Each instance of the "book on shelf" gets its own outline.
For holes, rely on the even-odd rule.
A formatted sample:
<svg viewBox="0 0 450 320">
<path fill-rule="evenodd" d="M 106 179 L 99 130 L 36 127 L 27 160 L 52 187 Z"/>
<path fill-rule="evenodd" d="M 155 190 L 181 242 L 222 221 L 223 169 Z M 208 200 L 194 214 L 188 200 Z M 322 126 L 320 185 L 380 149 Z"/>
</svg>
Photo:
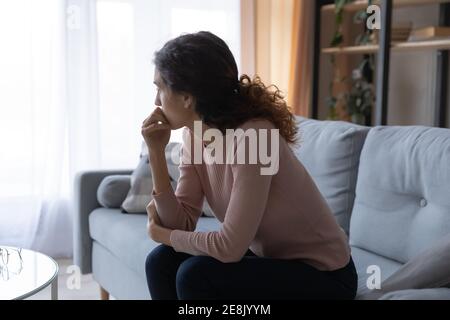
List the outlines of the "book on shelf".
<svg viewBox="0 0 450 320">
<path fill-rule="evenodd" d="M 408 21 L 404 21 L 406 22 L 399 22 L 395 24 L 391 27 L 391 41 L 394 42 L 403 42 L 408 40 L 410 36 L 412 29 L 412 22 Z M 378 44 L 379 42 L 379 31 L 375 29 L 372 43 Z"/>
<path fill-rule="evenodd" d="M 391 29 L 391 41 L 396 42 L 400 42 L 407 41 L 409 37 L 412 30 L 412 22 L 410 21 L 405 21 L 401 22 L 398 22 L 393 25 Z"/>
<path fill-rule="evenodd" d="M 412 30 L 411 34 L 408 41 L 436 40 L 434 39 L 450 39 L 450 27 L 430 26 L 428 27 L 420 28 Z"/>
</svg>

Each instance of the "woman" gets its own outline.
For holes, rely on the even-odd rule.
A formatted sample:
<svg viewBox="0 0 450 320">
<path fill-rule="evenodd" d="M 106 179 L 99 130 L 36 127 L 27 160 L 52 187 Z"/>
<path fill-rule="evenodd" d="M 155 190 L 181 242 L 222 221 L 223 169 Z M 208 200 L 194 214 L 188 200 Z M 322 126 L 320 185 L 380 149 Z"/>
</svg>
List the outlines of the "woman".
<svg viewBox="0 0 450 320">
<path fill-rule="evenodd" d="M 147 207 L 149 217 L 148 230 L 150 237 L 161 245 L 150 252 L 146 262 L 146 272 L 149 290 L 153 299 L 354 299 L 357 287 L 357 277 L 346 237 L 310 176 L 288 146 L 296 140 L 295 118 L 289 111 L 279 91 L 270 90 L 257 78 L 253 81 L 247 76 L 238 77 L 238 70 L 232 54 L 223 40 L 208 32 L 200 32 L 181 36 L 168 42 L 155 56 L 155 83 L 158 89 L 155 104 L 159 107 L 143 122 L 142 133 L 148 147 L 153 181 L 153 200 Z M 209 148 L 212 142 L 201 133 L 212 128 L 228 136 L 227 128 L 258 131 L 279 129 L 279 135 L 257 135 L 257 145 L 268 144 L 277 155 L 278 167 L 272 174 L 262 174 L 263 161 L 250 162 L 252 150 L 245 152 L 246 162 L 230 161 L 213 163 L 186 161 L 200 144 L 201 151 Z M 183 160 L 180 166 L 180 176 L 176 192 L 171 188 L 165 156 L 165 150 L 171 131 L 185 126 L 183 137 Z M 218 232 L 194 232 L 205 197 L 222 225 Z M 236 160 L 236 152 L 248 139 L 240 137 L 232 147 L 227 147 L 228 160 Z M 194 130 L 199 122 L 203 131 Z"/>
</svg>

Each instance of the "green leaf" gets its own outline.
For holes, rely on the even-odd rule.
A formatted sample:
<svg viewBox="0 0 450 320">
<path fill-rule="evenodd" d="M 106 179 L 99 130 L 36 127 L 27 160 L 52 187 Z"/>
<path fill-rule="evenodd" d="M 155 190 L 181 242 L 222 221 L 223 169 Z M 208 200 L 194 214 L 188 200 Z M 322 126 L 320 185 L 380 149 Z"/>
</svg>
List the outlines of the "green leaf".
<svg viewBox="0 0 450 320">
<path fill-rule="evenodd" d="M 335 0 L 335 11 L 336 13 L 341 12 L 343 8 L 347 2 L 347 0 Z"/>
<path fill-rule="evenodd" d="M 336 33 L 334 35 L 330 45 L 331 47 L 335 47 L 342 43 L 343 41 L 343 36 L 340 32 L 336 31 Z"/>
<path fill-rule="evenodd" d="M 360 10 L 362 11 L 359 11 L 354 15 L 353 20 L 354 23 L 363 23 L 367 18 L 367 14 L 365 10 Z"/>
</svg>

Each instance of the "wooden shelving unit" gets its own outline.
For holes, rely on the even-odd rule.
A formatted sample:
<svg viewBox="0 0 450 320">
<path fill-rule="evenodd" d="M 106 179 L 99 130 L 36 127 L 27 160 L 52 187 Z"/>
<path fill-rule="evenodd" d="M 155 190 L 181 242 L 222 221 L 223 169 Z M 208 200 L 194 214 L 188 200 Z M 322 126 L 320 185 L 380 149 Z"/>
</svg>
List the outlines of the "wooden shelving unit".
<svg viewBox="0 0 450 320">
<path fill-rule="evenodd" d="M 450 49 L 450 39 L 446 40 L 433 40 L 425 41 L 407 42 L 391 43 L 391 49 L 393 52 L 400 51 L 409 51 L 432 50 L 446 50 Z M 329 54 L 367 54 L 376 53 L 379 49 L 379 45 L 366 45 L 362 46 L 336 47 L 326 48 L 322 49 L 322 53 Z"/>
<path fill-rule="evenodd" d="M 450 0 L 393 0 L 393 7 L 396 8 L 406 7 L 419 6 L 437 4 L 441 4 L 450 2 Z M 358 11 L 367 7 L 367 0 L 359 0 L 354 2 L 347 5 L 344 10 L 349 12 L 354 11 Z M 322 11 L 335 11 L 335 4 L 329 4 L 327 5 L 323 5 L 321 8 Z M 373 4 L 380 5 L 382 1 L 374 1 Z"/>
<path fill-rule="evenodd" d="M 391 42 L 392 11 L 396 8 L 430 5 L 439 5 L 439 26 L 450 26 L 450 0 L 379 0 L 372 3 L 381 6 L 381 29 L 379 33 L 379 45 L 351 46 L 343 47 L 321 48 L 320 43 L 320 35 L 321 13 L 335 10 L 334 0 L 316 0 L 315 21 L 314 54 L 313 71 L 312 108 L 312 117 L 318 119 L 319 90 L 320 54 L 345 54 L 349 55 L 368 54 L 378 54 L 377 65 L 376 94 L 375 118 L 374 125 L 387 125 L 389 76 L 390 58 L 391 52 L 407 52 L 429 50 L 435 50 L 437 55 L 436 96 L 434 125 L 438 127 L 446 127 L 447 93 L 449 69 L 449 59 L 450 39 L 407 42 Z M 358 0 L 345 5 L 344 12 L 355 12 L 367 8 L 368 0 Z"/>
</svg>

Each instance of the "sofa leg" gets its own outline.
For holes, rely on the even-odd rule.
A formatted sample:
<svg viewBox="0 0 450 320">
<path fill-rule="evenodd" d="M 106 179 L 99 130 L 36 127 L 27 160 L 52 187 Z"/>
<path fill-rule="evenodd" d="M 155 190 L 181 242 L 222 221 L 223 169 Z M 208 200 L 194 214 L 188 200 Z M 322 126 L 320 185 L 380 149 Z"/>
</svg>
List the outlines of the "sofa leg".
<svg viewBox="0 0 450 320">
<path fill-rule="evenodd" d="M 100 286 L 100 299 L 103 300 L 109 300 L 109 292 L 104 289 L 104 288 Z"/>
</svg>

